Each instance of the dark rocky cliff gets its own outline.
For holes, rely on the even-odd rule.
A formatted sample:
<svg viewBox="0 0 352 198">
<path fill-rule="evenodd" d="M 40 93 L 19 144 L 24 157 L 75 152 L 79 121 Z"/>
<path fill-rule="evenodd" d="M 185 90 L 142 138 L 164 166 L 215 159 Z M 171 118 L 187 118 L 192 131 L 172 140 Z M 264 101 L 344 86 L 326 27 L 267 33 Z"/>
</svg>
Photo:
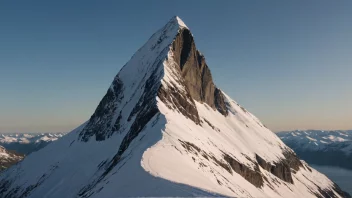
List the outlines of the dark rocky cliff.
<svg viewBox="0 0 352 198">
<path fill-rule="evenodd" d="M 227 115 L 227 111 L 222 93 L 214 84 L 210 70 L 205 61 L 205 57 L 198 51 L 195 44 L 194 39 L 191 33 L 188 29 L 182 29 L 177 36 L 175 40 L 172 45 L 172 49 L 174 53 L 175 60 L 179 65 L 181 70 L 181 74 L 192 98 L 197 101 L 206 103 L 213 108 L 217 108 L 222 115 Z"/>
</svg>

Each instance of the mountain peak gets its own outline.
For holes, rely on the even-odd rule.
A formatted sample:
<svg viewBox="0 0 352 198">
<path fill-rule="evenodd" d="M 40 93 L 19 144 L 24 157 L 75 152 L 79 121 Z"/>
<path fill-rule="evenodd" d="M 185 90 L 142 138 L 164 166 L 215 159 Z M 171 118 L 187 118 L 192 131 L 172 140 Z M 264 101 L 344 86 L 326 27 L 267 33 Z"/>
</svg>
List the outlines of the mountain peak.
<svg viewBox="0 0 352 198">
<path fill-rule="evenodd" d="M 173 16 L 166 24 L 162 29 L 163 30 L 167 30 L 173 32 L 179 32 L 179 30 L 185 29 L 189 29 L 185 23 L 183 22 L 181 18 L 177 16 Z"/>
<path fill-rule="evenodd" d="M 152 36 L 132 57 L 117 74 L 92 116 L 87 122 L 64 137 L 41 150 L 30 155 L 19 165 L 0 175 L 0 197 L 92 197 L 171 196 L 209 196 L 209 192 L 232 197 L 314 197 L 339 197 L 340 190 L 330 180 L 299 160 L 293 151 L 283 144 L 279 138 L 262 124 L 259 120 L 215 86 L 210 70 L 203 55 L 198 51 L 192 34 L 180 17 L 175 16 Z M 61 182 L 66 178 L 71 178 L 70 182 Z"/>
<path fill-rule="evenodd" d="M 181 18 L 177 16 L 173 16 L 170 21 L 171 21 L 176 24 L 177 24 L 182 28 L 183 27 L 188 29 L 187 25 L 185 24 Z"/>
</svg>

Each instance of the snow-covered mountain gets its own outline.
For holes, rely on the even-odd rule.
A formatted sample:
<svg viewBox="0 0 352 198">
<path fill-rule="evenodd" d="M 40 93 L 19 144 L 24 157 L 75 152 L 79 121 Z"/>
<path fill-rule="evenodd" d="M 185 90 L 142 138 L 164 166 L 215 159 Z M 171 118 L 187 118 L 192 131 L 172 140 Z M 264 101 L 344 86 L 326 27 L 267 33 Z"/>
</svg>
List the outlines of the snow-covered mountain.
<svg viewBox="0 0 352 198">
<path fill-rule="evenodd" d="M 23 159 L 23 155 L 19 154 L 18 153 L 6 150 L 4 147 L 0 146 L 0 172 L 5 169 L 15 164 L 21 160 Z"/>
<path fill-rule="evenodd" d="M 15 151 L 19 153 L 27 155 L 44 147 L 51 142 L 57 140 L 66 134 L 67 133 L 3 133 L 1 134 L 0 135 L 0 145 L 6 148 L 6 149 Z"/>
<path fill-rule="evenodd" d="M 189 28 L 177 17 L 173 17 L 167 24 L 153 35 L 132 57 L 116 76 L 90 119 L 72 132 L 42 149 L 30 155 L 17 165 L 12 167 L 0 175 L 0 197 L 110 197 L 133 196 L 212 196 L 223 195 L 237 197 L 338 197 L 344 196 L 340 188 L 325 176 L 298 159 L 294 152 L 254 116 L 214 85 L 211 74 L 204 57 L 197 49 Z"/>
<path fill-rule="evenodd" d="M 348 131 L 337 130 L 335 131 L 309 130 L 297 130 L 293 131 L 280 132 L 277 134 L 285 144 L 292 148 L 299 156 L 308 162 L 313 164 L 322 165 L 337 166 L 348 169 L 352 170 L 352 130 Z"/>
</svg>

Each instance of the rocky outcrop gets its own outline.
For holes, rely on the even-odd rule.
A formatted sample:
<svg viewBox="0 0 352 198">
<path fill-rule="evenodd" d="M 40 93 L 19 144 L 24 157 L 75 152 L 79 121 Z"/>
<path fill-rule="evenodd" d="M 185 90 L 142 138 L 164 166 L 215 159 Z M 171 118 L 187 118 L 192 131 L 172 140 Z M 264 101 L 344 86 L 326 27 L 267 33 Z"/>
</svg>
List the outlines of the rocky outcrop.
<svg viewBox="0 0 352 198">
<path fill-rule="evenodd" d="M 220 113 L 226 116 L 228 115 L 228 111 L 226 107 L 225 99 L 223 98 L 225 98 L 221 90 L 217 88 L 215 88 L 214 97 L 215 106 Z"/>
<path fill-rule="evenodd" d="M 221 114 L 227 115 L 227 110 L 222 93 L 216 87 L 213 82 L 212 76 L 209 68 L 206 63 L 203 55 L 197 50 L 193 37 L 191 33 L 188 29 L 182 29 L 176 37 L 172 45 L 172 49 L 174 53 L 175 60 L 179 65 L 181 70 L 181 74 L 192 98 L 200 102 L 203 102 L 215 109 L 218 109 Z"/>
<path fill-rule="evenodd" d="M 255 164 L 254 169 L 250 168 L 244 164 L 235 159 L 227 153 L 223 152 L 222 158 L 218 158 L 216 157 L 212 154 L 206 152 L 199 147 L 194 144 L 193 143 L 178 139 L 178 140 L 181 144 L 187 151 L 195 154 L 195 155 L 204 157 L 206 160 L 210 161 L 210 160 L 217 166 L 219 166 L 231 174 L 235 172 L 240 175 L 255 186 L 259 188 L 263 186 L 265 177 L 261 174 L 258 164 L 254 163 Z"/>
<path fill-rule="evenodd" d="M 178 90 L 173 87 L 171 87 L 167 89 L 163 86 L 159 89 L 158 96 L 165 104 L 169 105 L 169 108 L 178 110 L 181 113 L 186 117 L 190 119 L 196 123 L 196 124 L 200 124 L 200 119 L 195 105 L 194 102 L 188 92 L 184 93 L 180 93 Z"/>
<path fill-rule="evenodd" d="M 289 166 L 286 162 L 285 164 L 285 160 L 279 161 L 281 162 L 276 162 L 272 164 L 267 162 L 262 158 L 258 155 L 256 155 L 256 159 L 258 163 L 261 167 L 274 175 L 282 180 L 293 184 L 293 181 L 291 171 Z"/>
<path fill-rule="evenodd" d="M 263 186 L 264 182 L 264 177 L 261 173 L 258 164 L 255 163 L 254 170 L 253 170 L 247 166 L 239 162 L 229 155 L 225 153 L 224 154 L 224 159 L 231 167 L 235 172 L 239 174 L 243 177 L 248 181 L 258 188 Z"/>
<path fill-rule="evenodd" d="M 295 170 L 293 171 L 298 171 L 300 167 L 304 167 L 303 166 L 299 159 L 294 153 L 289 151 L 285 151 L 284 153 L 285 159 L 281 159 L 279 162 L 275 162 L 271 163 L 265 161 L 263 158 L 256 154 L 256 159 L 258 163 L 261 167 L 274 175 L 282 180 L 293 184 L 292 174 L 291 169 Z"/>
<path fill-rule="evenodd" d="M 121 80 L 116 76 L 111 86 L 108 90 L 106 94 L 100 102 L 94 113 L 89 120 L 87 124 L 80 134 L 80 138 L 84 141 L 88 141 L 91 136 L 95 135 L 97 141 L 101 141 L 110 136 L 113 131 L 112 130 L 113 127 L 116 126 L 114 118 L 115 113 L 118 106 L 123 97 L 123 84 Z"/>
<path fill-rule="evenodd" d="M 117 156 L 121 156 L 122 154 L 127 148 L 133 139 L 138 136 L 138 135 L 143 129 L 148 122 L 159 112 L 156 105 L 155 95 L 156 95 L 161 84 L 158 80 L 161 74 L 155 71 L 149 78 L 146 82 L 144 88 L 144 92 L 139 100 L 137 104 L 132 111 L 131 115 L 136 117 L 130 128 L 129 132 L 125 136 L 122 142 L 118 151 Z"/>
<path fill-rule="evenodd" d="M 158 96 L 162 102 L 166 105 L 171 109 L 176 110 L 185 116 L 185 117 L 190 119 L 197 124 L 200 124 L 200 120 L 196 106 L 188 88 L 186 85 L 185 80 L 181 75 L 181 70 L 179 66 L 180 65 L 169 65 L 169 67 L 172 67 L 170 72 L 172 72 L 171 76 L 172 75 L 178 85 L 183 87 L 185 91 L 182 91 L 177 88 L 178 86 L 173 83 L 175 82 L 164 82 L 163 81 L 164 85 L 161 85 L 158 91 Z"/>
<path fill-rule="evenodd" d="M 156 101 L 155 96 L 156 96 L 161 85 L 161 82 L 159 81 L 161 74 L 157 72 L 157 66 L 152 74 L 147 80 L 144 86 L 144 91 L 138 101 L 136 105 L 133 109 L 128 117 L 128 121 L 132 123 L 130 128 L 127 133 L 124 137 L 119 147 L 117 152 L 114 156 L 109 162 L 105 162 L 98 166 L 103 167 L 106 163 L 105 169 L 100 177 L 87 186 L 85 186 L 80 190 L 79 195 L 85 197 L 87 192 L 94 187 L 98 183 L 105 178 L 106 175 L 122 160 L 122 156 L 128 148 L 131 143 L 139 134 L 153 117 L 159 113 L 158 109 L 156 105 Z M 156 66 L 162 62 L 155 63 L 155 67 Z M 121 119 L 117 118 L 117 122 Z"/>
<path fill-rule="evenodd" d="M 296 171 L 297 171 L 301 168 L 299 167 L 304 167 L 302 163 L 295 153 L 289 150 L 285 150 L 283 153 L 283 154 L 285 157 L 285 163 L 287 163 L 289 167 Z"/>
</svg>

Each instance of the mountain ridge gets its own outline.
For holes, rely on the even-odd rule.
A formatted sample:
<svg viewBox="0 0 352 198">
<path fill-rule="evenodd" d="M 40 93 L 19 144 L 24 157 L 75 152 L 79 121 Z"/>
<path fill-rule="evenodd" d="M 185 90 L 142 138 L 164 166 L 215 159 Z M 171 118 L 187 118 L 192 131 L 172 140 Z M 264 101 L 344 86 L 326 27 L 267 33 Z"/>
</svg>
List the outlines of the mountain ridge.
<svg viewBox="0 0 352 198">
<path fill-rule="evenodd" d="M 214 85 L 211 74 L 204 57 L 196 48 L 193 36 L 187 26 L 177 17 L 173 17 L 165 26 L 158 31 L 133 55 L 116 76 L 94 113 L 88 121 L 67 135 L 29 156 L 18 165 L 12 167 L 0 176 L 0 195 L 8 197 L 36 197 L 40 196 L 57 197 L 159 196 L 214 196 L 218 195 L 252 197 L 266 196 L 275 197 L 344 197 L 342 190 L 327 178 L 298 159 L 294 152 L 256 118 Z M 45 157 L 42 164 L 36 166 L 35 162 Z M 65 183 L 68 178 L 70 183 Z"/>
</svg>

